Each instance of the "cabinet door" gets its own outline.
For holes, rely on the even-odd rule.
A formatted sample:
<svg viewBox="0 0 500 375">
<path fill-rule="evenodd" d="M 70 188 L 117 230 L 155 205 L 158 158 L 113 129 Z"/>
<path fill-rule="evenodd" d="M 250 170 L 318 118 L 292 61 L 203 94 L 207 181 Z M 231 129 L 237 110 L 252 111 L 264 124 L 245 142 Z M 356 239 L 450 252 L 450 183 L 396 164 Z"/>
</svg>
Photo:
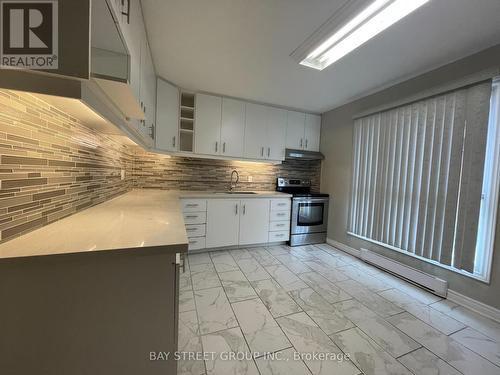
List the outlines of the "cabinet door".
<svg viewBox="0 0 500 375">
<path fill-rule="evenodd" d="M 144 94 L 145 96 L 145 106 L 144 110 L 146 119 L 146 126 L 147 136 L 151 137 L 154 139 L 156 135 L 156 76 L 155 72 L 152 58 L 151 53 L 147 39 L 145 39 L 144 48 L 145 57 L 144 68 L 145 73 L 144 76 L 146 89 Z"/>
<path fill-rule="evenodd" d="M 267 134 L 268 146 L 266 155 L 268 159 L 275 160 L 284 160 L 285 154 L 286 127 L 287 121 L 287 114 L 285 110 L 277 108 L 270 107 L 268 108 L 267 129 Z"/>
<path fill-rule="evenodd" d="M 127 25 L 126 21 L 121 23 L 122 29 L 127 46 L 130 60 L 129 67 L 129 81 L 133 92 L 138 102 L 140 102 L 141 68 L 141 46 L 144 33 L 145 34 L 142 16 L 141 6 L 139 1 L 130 0 L 130 21 Z"/>
<path fill-rule="evenodd" d="M 246 103 L 245 134 L 245 139 L 244 156 L 253 159 L 266 159 L 266 149 L 267 143 L 266 139 L 267 133 L 267 111 L 268 107 L 261 105 L 250 103 Z"/>
<path fill-rule="evenodd" d="M 142 109 L 144 113 L 145 118 L 142 122 L 141 127 L 142 132 L 145 137 L 148 135 L 149 121 L 149 113 L 151 109 L 148 91 L 150 90 L 149 83 L 147 67 L 148 63 L 147 60 L 149 52 L 148 50 L 147 43 L 146 34 L 142 32 L 141 42 L 140 63 L 140 81 L 141 79 L 140 88 L 140 104 Z"/>
<path fill-rule="evenodd" d="M 243 156 L 245 128 L 245 102 L 227 98 L 222 98 L 222 111 L 221 134 L 221 155 L 227 156 L 238 157 Z"/>
<path fill-rule="evenodd" d="M 195 152 L 201 154 L 219 155 L 221 151 L 220 138 L 222 97 L 203 94 L 196 94 L 195 101 Z"/>
<path fill-rule="evenodd" d="M 240 229 L 239 244 L 242 245 L 263 243 L 268 242 L 269 222 L 270 199 L 247 199 L 245 200 L 241 200 L 240 219 L 240 223 L 239 227 Z"/>
<path fill-rule="evenodd" d="M 291 111 L 287 111 L 287 124 L 286 143 L 286 147 L 292 149 L 303 149 L 304 141 L 305 114 L 300 112 Z"/>
<path fill-rule="evenodd" d="M 317 115 L 306 114 L 305 124 L 305 138 L 304 149 L 311 151 L 319 151 L 320 136 L 321 126 L 321 116 Z"/>
<path fill-rule="evenodd" d="M 155 143 L 157 149 L 168 151 L 174 151 L 178 150 L 179 109 L 179 92 L 178 88 L 159 78 L 157 82 L 156 131 Z"/>
<path fill-rule="evenodd" d="M 235 245 L 238 244 L 239 232 L 239 223 L 240 211 L 239 206 L 240 200 L 220 199 L 207 200 L 207 212 L 206 235 L 206 247 L 209 248 Z"/>
</svg>

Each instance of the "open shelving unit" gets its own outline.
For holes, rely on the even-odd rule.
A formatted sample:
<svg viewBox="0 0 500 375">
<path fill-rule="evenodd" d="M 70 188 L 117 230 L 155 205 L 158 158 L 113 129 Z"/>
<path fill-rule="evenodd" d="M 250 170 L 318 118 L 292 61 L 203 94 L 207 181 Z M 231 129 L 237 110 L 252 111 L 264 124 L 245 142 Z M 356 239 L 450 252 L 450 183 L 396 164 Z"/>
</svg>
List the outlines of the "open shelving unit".
<svg viewBox="0 0 500 375">
<path fill-rule="evenodd" d="M 194 120 L 195 102 L 195 98 L 194 93 L 186 92 L 181 92 L 180 108 L 179 131 L 180 138 L 179 151 L 188 152 L 193 152 L 194 140 Z"/>
</svg>

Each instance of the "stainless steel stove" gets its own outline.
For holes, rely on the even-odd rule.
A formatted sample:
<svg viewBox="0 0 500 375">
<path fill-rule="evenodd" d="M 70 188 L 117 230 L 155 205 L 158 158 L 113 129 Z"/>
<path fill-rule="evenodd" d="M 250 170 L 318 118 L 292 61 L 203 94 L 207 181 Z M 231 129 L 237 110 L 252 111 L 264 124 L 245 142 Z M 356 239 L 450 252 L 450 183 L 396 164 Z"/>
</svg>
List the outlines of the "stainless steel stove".
<svg viewBox="0 0 500 375">
<path fill-rule="evenodd" d="M 276 191 L 292 194 L 291 222 L 290 229 L 290 237 L 289 246 L 295 246 L 319 243 L 325 243 L 326 237 L 328 218 L 329 194 L 311 192 L 311 181 L 307 179 L 298 179 L 278 177 Z"/>
</svg>

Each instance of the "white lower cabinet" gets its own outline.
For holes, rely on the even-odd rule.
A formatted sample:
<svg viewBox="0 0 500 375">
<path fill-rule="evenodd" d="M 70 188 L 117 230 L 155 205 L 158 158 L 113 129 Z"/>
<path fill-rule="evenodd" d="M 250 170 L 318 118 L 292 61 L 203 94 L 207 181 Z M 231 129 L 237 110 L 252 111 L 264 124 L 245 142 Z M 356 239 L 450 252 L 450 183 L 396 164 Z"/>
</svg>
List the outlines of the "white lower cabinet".
<svg viewBox="0 0 500 375">
<path fill-rule="evenodd" d="M 285 241 L 289 240 L 290 199 L 276 198 L 229 199 L 221 198 L 215 199 L 182 199 L 183 214 L 187 236 L 189 240 L 189 250 L 256 244 Z"/>
<path fill-rule="evenodd" d="M 240 201 L 241 208 L 240 212 L 239 235 L 239 244 L 242 245 L 265 243 L 268 241 L 269 224 L 270 200 L 268 199 L 248 199 Z"/>
<path fill-rule="evenodd" d="M 277 242 L 288 241 L 290 236 L 290 223 L 291 203 L 291 199 L 275 199 L 271 201 L 269 232 L 268 237 L 268 242 Z"/>
<path fill-rule="evenodd" d="M 208 248 L 238 245 L 239 231 L 240 200 L 220 199 L 211 199 L 207 201 L 207 217 L 206 240 L 206 247 Z"/>
<path fill-rule="evenodd" d="M 205 240 L 206 230 L 207 214 L 206 201 L 197 199 L 182 199 L 181 203 L 183 211 L 183 215 L 188 241 L 188 250 L 197 250 L 206 248 Z"/>
</svg>

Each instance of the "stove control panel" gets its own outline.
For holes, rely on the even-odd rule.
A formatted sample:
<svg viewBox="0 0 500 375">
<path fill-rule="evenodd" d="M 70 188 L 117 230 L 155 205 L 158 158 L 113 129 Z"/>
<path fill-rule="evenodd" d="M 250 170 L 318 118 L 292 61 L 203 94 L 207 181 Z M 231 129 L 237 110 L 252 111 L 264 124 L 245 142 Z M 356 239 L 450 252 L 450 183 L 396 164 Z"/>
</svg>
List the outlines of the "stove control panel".
<svg viewBox="0 0 500 375">
<path fill-rule="evenodd" d="M 307 179 L 300 179 L 290 178 L 278 177 L 277 180 L 277 186 L 280 187 L 310 187 L 311 185 L 311 180 Z"/>
</svg>

